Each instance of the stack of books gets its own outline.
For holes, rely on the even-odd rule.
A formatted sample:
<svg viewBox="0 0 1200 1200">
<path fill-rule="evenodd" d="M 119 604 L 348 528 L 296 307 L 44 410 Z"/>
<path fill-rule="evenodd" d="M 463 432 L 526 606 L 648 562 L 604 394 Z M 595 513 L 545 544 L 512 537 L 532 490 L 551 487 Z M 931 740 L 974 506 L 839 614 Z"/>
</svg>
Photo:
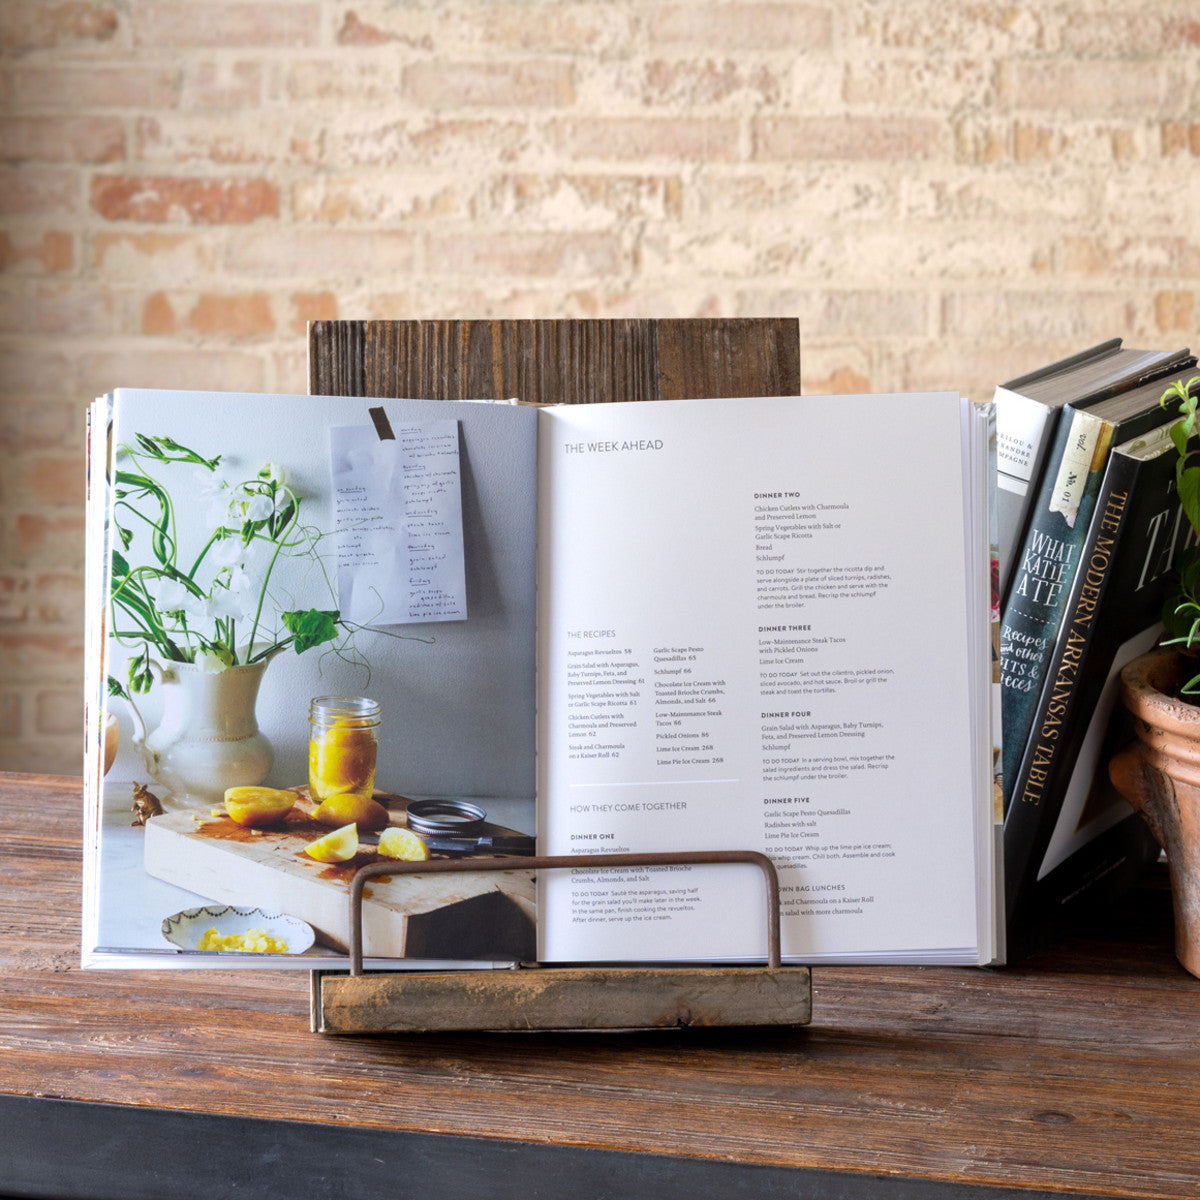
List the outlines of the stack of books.
<svg viewBox="0 0 1200 1200">
<path fill-rule="evenodd" d="M 1121 891 L 1159 852 L 1143 822 L 1111 786 L 1105 767 L 1123 724 L 1115 702 L 1118 670 L 1156 642 L 1172 564 L 1190 531 L 1175 493 L 1176 452 L 1168 430 L 1178 414 L 1160 399 L 1173 382 L 1191 380 L 1197 360 L 1186 350 L 1155 352 L 1124 348 L 1118 338 L 996 388 L 1001 575 L 1000 684 L 1002 719 L 1003 837 L 1008 961 L 1019 959 L 1055 936 L 1075 913 Z"/>
</svg>

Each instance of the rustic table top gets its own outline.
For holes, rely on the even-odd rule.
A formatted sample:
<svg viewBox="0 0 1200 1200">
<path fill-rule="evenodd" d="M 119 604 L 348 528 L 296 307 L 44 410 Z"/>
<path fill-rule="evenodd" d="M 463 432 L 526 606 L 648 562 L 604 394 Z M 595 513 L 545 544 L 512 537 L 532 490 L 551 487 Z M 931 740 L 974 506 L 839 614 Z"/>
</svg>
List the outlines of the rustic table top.
<svg viewBox="0 0 1200 1200">
<path fill-rule="evenodd" d="M 1015 968 L 829 968 L 813 971 L 813 1024 L 790 1030 L 701 1030 L 629 1035 L 440 1035 L 337 1038 L 310 1032 L 308 975 L 290 971 L 82 971 L 78 965 L 82 799 L 79 779 L 0 773 L 0 1129 L 0 1190 L 13 1194 L 104 1196 L 339 1195 L 394 1195 L 401 1184 L 430 1200 L 453 1196 L 754 1196 L 937 1197 L 1072 1194 L 1193 1200 L 1200 1192 L 1200 982 L 1179 968 L 1172 951 L 1169 894 L 1161 874 L 1141 888 L 1103 925 Z"/>
</svg>

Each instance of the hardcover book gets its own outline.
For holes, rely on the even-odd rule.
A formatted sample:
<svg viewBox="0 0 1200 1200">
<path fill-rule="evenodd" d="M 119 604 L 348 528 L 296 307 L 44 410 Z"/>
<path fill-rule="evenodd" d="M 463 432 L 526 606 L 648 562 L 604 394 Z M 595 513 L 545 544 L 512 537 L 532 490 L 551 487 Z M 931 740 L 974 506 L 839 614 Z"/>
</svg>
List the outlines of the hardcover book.
<svg viewBox="0 0 1200 1200">
<path fill-rule="evenodd" d="M 1188 351 L 1170 352 L 1138 350 L 1124 347 L 1117 337 L 998 386 L 993 397 L 997 423 L 997 502 L 1001 596 L 1006 596 L 1025 538 L 1026 529 L 1058 427 L 1062 407 L 1071 403 L 1077 409 L 1183 368 Z"/>
<path fill-rule="evenodd" d="M 532 848 L 551 854 L 759 848 L 780 870 L 784 958 L 792 962 L 992 962 L 997 885 L 992 847 L 987 409 L 952 394 L 706 399 L 536 407 L 505 403 L 119 390 L 92 409 L 89 508 L 88 747 L 84 957 L 86 966 L 345 966 L 348 882 L 358 865 L 394 857 L 512 855 L 513 870 L 494 875 L 372 879 L 363 912 L 367 965 L 505 964 L 517 961 L 745 961 L 763 956 L 761 877 L 749 866 L 551 873 L 536 884 L 521 860 Z M 254 738 L 220 726 L 241 702 L 196 699 L 258 668 L 254 718 L 270 759 L 260 778 L 234 783 L 196 731 L 208 718 L 216 741 Z M 299 922 L 313 945 L 281 951 L 274 918 Z M 894 464 L 925 482 L 896 504 Z M 103 728 L 119 725 L 116 754 L 104 772 Z M 356 778 L 357 754 L 373 747 L 374 778 Z M 864 430 L 887 461 L 863 460 Z M 321 739 L 331 711 L 336 747 Z"/>
<path fill-rule="evenodd" d="M 1003 609 L 1001 628 L 1001 674 L 1004 795 L 1006 810 L 1011 801 L 1023 755 L 1027 748 L 1049 659 L 1063 621 L 1066 601 L 1080 567 L 1111 447 L 1173 420 L 1159 402 L 1171 382 L 1188 378 L 1186 370 L 1086 406 L 1068 405 L 1064 408 Z"/>
<path fill-rule="evenodd" d="M 1130 659 L 1152 648 L 1161 633 L 1160 615 L 1167 597 L 1172 566 L 1192 538 L 1176 492 L 1175 466 L 1177 455 L 1166 424 L 1114 448 L 1107 464 L 1075 578 L 1063 605 L 1064 619 L 1048 662 L 1005 823 L 1005 866 L 1009 958 L 1014 960 L 1044 944 L 1079 911 L 1118 894 L 1158 857 L 1159 849 L 1143 820 L 1113 788 L 1106 769 L 1113 752 L 1133 734 L 1117 702 L 1119 671 Z"/>
</svg>

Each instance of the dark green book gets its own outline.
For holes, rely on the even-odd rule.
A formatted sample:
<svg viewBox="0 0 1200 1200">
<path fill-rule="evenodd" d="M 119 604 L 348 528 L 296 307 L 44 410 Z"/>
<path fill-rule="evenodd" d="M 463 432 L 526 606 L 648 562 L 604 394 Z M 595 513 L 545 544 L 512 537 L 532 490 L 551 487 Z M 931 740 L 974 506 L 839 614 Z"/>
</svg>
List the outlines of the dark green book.
<svg viewBox="0 0 1200 1200">
<path fill-rule="evenodd" d="M 1184 361 L 1181 371 L 1084 407 L 1069 404 L 1063 411 L 1002 612 L 1000 629 L 1003 793 L 1005 813 L 1011 802 L 1014 782 L 1026 748 L 1047 667 L 1062 621 L 1065 604 L 1073 583 L 1111 447 L 1166 423 L 1173 417 L 1159 405 L 1160 397 L 1175 379 L 1187 379 L 1196 359 Z"/>
<path fill-rule="evenodd" d="M 1160 614 L 1169 591 L 1173 562 L 1191 539 L 1191 528 L 1183 517 L 1175 486 L 1176 451 L 1169 435 L 1170 415 L 1166 424 L 1115 448 L 1109 457 L 1071 588 L 1061 607 L 1064 615 L 1034 711 L 1033 727 L 1016 774 L 1004 826 L 1007 962 L 1014 962 L 1053 938 L 1076 914 L 1117 896 L 1158 856 L 1158 847 L 1141 817 L 1116 792 L 1107 777 L 1107 762 L 1128 727 L 1118 704 L 1118 672 L 1124 664 L 1153 645 L 1161 632 Z"/>
</svg>

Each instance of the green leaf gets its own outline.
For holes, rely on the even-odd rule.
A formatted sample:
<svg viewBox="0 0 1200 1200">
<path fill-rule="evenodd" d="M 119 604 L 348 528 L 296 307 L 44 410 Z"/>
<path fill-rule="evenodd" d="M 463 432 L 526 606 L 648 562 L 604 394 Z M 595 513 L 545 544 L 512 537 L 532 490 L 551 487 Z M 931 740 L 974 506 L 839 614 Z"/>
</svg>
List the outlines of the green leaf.
<svg viewBox="0 0 1200 1200">
<path fill-rule="evenodd" d="M 1179 497 L 1184 513 L 1193 529 L 1200 529 L 1200 467 L 1193 466 L 1185 469 L 1178 474 L 1178 483 Z"/>
<path fill-rule="evenodd" d="M 314 647 L 334 640 L 337 635 L 337 623 L 340 613 L 336 610 L 313 610 L 281 612 L 281 620 L 285 627 L 294 637 L 294 646 L 298 655 Z"/>
<path fill-rule="evenodd" d="M 130 689 L 135 693 L 146 693 L 150 691 L 154 681 L 147 652 L 144 651 L 132 659 L 129 664 L 129 673 Z"/>
<path fill-rule="evenodd" d="M 114 579 L 122 579 L 128 575 L 130 571 L 130 567 L 128 562 L 120 552 L 113 550 L 111 557 L 112 571 Z"/>
<path fill-rule="evenodd" d="M 128 701 L 130 698 L 125 689 L 118 679 L 111 675 L 107 675 L 107 695 L 110 697 L 117 697 Z"/>
</svg>

